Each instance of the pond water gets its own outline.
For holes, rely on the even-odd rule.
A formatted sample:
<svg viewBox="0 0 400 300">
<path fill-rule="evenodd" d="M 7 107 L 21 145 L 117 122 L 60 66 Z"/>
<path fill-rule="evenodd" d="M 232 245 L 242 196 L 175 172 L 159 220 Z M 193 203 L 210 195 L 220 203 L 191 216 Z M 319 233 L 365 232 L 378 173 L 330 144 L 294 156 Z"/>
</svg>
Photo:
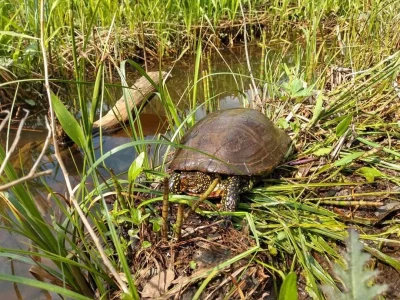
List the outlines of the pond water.
<svg viewBox="0 0 400 300">
<path fill-rule="evenodd" d="M 248 74 L 243 48 L 238 48 L 234 51 L 226 51 L 222 53 L 224 60 L 217 54 L 211 56 L 209 63 L 212 67 L 212 73 L 221 72 L 220 75 L 210 77 L 210 86 L 212 90 L 212 95 L 216 95 L 217 107 L 223 109 L 241 106 L 239 90 L 245 91 L 250 82 L 247 78 L 225 74 L 232 71 L 239 74 Z M 43 182 L 56 192 L 62 194 L 66 193 L 65 181 L 54 155 L 53 147 L 51 146 L 44 157 L 39 170 L 52 170 L 52 174 L 30 182 L 31 190 L 44 214 L 50 209 L 47 198 L 47 191 Z M 14 156 L 11 161 L 17 171 L 21 165 L 26 172 L 34 163 L 40 152 L 47 133 L 41 126 L 35 128 L 23 130 Z M 172 77 L 167 83 L 168 89 L 173 99 L 177 99 L 177 105 L 184 108 L 187 104 L 188 95 L 185 89 L 192 81 L 194 70 L 194 59 L 175 65 L 172 70 Z M 166 121 L 159 101 L 155 98 L 144 109 L 140 116 L 143 132 L 146 139 L 152 139 L 155 135 L 164 133 L 166 129 Z M 46 298 L 44 293 L 28 286 L 12 284 L 8 282 L 0 282 L 0 299 L 9 298 L 33 299 Z M 95 144 L 101 146 L 104 153 L 118 146 L 131 141 L 132 137 L 124 129 L 110 134 L 104 135 L 100 138 L 94 137 Z M 106 160 L 106 164 L 111 167 L 116 174 L 126 172 L 136 155 L 134 148 L 121 151 Z M 83 162 L 82 152 L 74 148 L 64 149 L 62 155 L 67 163 L 69 174 L 72 184 L 80 182 L 80 176 L 77 172 L 75 164 L 80 168 Z M 0 272 L 33 278 L 29 272 L 30 266 L 1 258 Z M 26 241 L 3 230 L 0 234 L 0 245 L 3 247 L 27 249 Z M 255 71 L 259 69 L 261 48 L 251 48 L 251 63 Z M 196 111 L 196 120 L 205 116 L 206 112 L 204 107 Z M 3 131 L 0 135 L 0 145 L 5 146 L 7 134 Z M 203 101 L 204 97 L 202 88 L 200 86 L 198 96 L 199 101 Z M 15 130 L 11 130 L 9 140 L 15 140 Z M 119 98 L 122 93 L 120 90 L 115 92 L 115 100 Z M 104 170 L 99 170 L 107 179 L 110 175 Z M 95 155 L 100 156 L 100 146 Z M 43 123 L 43 115 L 38 123 Z"/>
</svg>

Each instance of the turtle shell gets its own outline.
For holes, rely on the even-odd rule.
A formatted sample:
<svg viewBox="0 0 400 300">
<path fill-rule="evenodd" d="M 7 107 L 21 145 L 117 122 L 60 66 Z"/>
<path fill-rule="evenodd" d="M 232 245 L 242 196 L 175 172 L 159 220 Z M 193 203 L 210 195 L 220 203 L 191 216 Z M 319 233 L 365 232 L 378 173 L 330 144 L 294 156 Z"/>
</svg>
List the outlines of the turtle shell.
<svg viewBox="0 0 400 300">
<path fill-rule="evenodd" d="M 195 124 L 182 138 L 181 144 L 191 149 L 179 148 L 176 152 L 169 168 L 175 171 L 199 171 L 207 173 L 217 173 L 229 175 L 262 175 L 271 171 L 277 166 L 287 152 L 290 141 L 289 136 L 282 130 L 277 127 L 264 115 L 256 110 L 244 108 L 236 108 L 213 112 Z"/>
</svg>

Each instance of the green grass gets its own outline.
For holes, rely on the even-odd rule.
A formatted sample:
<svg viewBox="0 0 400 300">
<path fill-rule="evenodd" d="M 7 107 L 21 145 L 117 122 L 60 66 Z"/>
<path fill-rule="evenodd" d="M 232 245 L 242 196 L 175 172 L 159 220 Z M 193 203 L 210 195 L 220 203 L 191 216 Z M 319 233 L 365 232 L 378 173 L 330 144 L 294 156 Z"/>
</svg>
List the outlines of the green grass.
<svg viewBox="0 0 400 300">
<path fill-rule="evenodd" d="M 196 52 L 199 39 L 206 47 L 240 41 L 243 33 L 240 23 L 243 16 L 240 7 L 240 1 L 193 1 L 169 0 L 130 2 L 124 1 L 118 5 L 113 1 L 70 1 L 48 1 L 45 8 L 47 45 L 51 71 L 65 75 L 74 70 L 76 75 L 83 71 L 75 65 L 79 62 L 94 67 L 103 54 L 108 54 L 104 58 L 112 64 L 130 58 L 178 58 L 184 53 Z M 268 45 L 285 43 L 290 45 L 293 39 L 299 39 L 306 52 L 306 78 L 310 80 L 320 62 L 331 58 L 326 56 L 325 43 L 335 47 L 340 61 L 346 57 L 352 59 L 355 69 L 361 69 L 359 65 L 361 61 L 373 64 L 392 52 L 399 38 L 399 25 L 395 18 L 399 5 L 396 1 L 339 1 L 335 0 L 295 1 L 266 1 L 253 0 L 242 3 L 244 14 L 247 19 L 249 38 L 253 39 L 261 36 L 261 31 L 266 30 Z M 1 8 L 0 33 L 0 56 L 12 59 L 19 73 L 29 73 L 30 70 L 43 67 L 38 41 L 25 39 L 24 35 L 38 38 L 40 33 L 37 19 L 39 8 L 39 2 L 26 3 L 18 0 L 7 0 Z M 372 49 L 380 55 L 368 54 Z M 77 49 L 76 56 L 71 49 Z"/>
<path fill-rule="evenodd" d="M 13 59 L 14 67 L 0 68 L 0 88 L 6 88 L 35 78 L 30 72 L 48 68 L 56 85 L 67 80 L 70 85 L 74 108 L 82 114 L 78 120 L 66 110 L 64 95 L 53 96 L 53 105 L 60 120 L 85 155 L 85 163 L 79 172 L 80 180 L 71 199 L 65 199 L 46 187 L 62 216 L 56 219 L 53 211 L 46 219 L 39 213 L 28 184 L 22 183 L 1 194 L 2 201 L 10 209 L 0 212 L 6 221 L 3 228 L 30 240 L 36 252 L 33 256 L 54 261 L 54 268 L 30 259 L 34 254 L 16 249 L 0 248 L 1 255 L 39 266 L 65 284 L 57 288 L 6 275 L 3 279 L 28 284 L 72 297 L 75 292 L 91 298 L 96 292 L 103 296 L 122 291 L 129 297 L 138 298 L 135 274 L 141 270 L 131 270 L 131 244 L 141 242 L 134 250 L 155 246 L 139 234 L 142 227 L 151 223 L 154 236 L 160 231 L 160 212 L 154 209 L 154 204 L 162 201 L 161 193 L 135 181 L 143 170 L 151 182 L 165 177 L 167 155 L 161 158 L 148 155 L 147 149 L 150 145 L 160 152 L 172 150 L 186 129 L 195 123 L 195 110 L 205 106 L 209 112 L 218 108 L 218 95 L 214 88 L 229 75 L 244 104 L 253 101 L 243 93 L 248 89 L 250 73 L 247 67 L 237 68 L 226 62 L 226 72 L 216 71 L 208 52 L 211 48 L 218 60 L 227 61 L 217 45 L 230 40 L 238 42 L 242 33 L 236 25 L 243 18 L 239 1 L 142 1 L 140 5 L 123 1 L 118 7 L 114 1 L 92 1 L 46 2 L 45 45 L 50 64 L 44 65 L 39 41 L 41 34 L 38 24 L 39 4 L 8 0 L 0 9 L 0 57 Z M 284 296 L 293 286 L 293 271 L 307 284 L 304 288 L 313 298 L 323 299 L 321 284 L 336 286 L 335 278 L 314 257 L 315 252 L 327 263 L 344 264 L 339 245 L 347 238 L 347 229 L 350 225 L 359 231 L 361 240 L 368 241 L 363 248 L 380 261 L 400 271 L 400 262 L 381 251 L 385 243 L 400 243 L 395 237 L 399 224 L 389 218 L 372 218 L 363 214 L 347 215 L 351 207 L 360 204 L 359 210 L 370 210 L 363 206 L 372 198 L 374 202 L 397 201 L 399 196 L 399 98 L 392 86 L 400 71 L 398 1 L 272 1 L 265 7 L 262 0 L 242 3 L 247 25 L 248 42 L 259 43 L 250 50 L 260 54 L 260 64 L 253 69 L 254 81 L 259 89 L 265 113 L 292 135 L 293 149 L 277 172 L 281 179 L 266 179 L 263 185 L 244 195 L 240 211 L 233 214 L 236 225 L 245 215 L 258 246 L 245 254 L 251 259 L 255 251 L 269 254 L 271 260 L 267 262 L 253 259 L 271 274 L 276 286 L 289 277 L 280 292 Z M 169 58 L 191 59 L 195 66 L 186 79 L 180 99 L 172 99 L 171 87 L 163 85 L 158 88 L 157 95 L 168 123 L 169 131 L 149 141 L 145 139 L 135 110 L 129 117 L 128 127 L 135 128 L 131 142 L 95 157 L 95 148 L 91 134 L 92 124 L 104 102 L 110 85 L 110 71 L 117 71 L 121 78 L 121 86 L 125 86 L 128 69 L 144 72 L 136 62 L 135 49 L 143 49 L 143 44 L 149 49 L 139 55 L 158 59 L 160 72 L 171 66 Z M 141 157 L 130 166 L 128 174 L 114 174 L 104 160 L 132 146 Z M 20 177 L 9 163 L 4 174 L 0 174 L 2 183 L 11 182 Z M 130 196 L 134 191 L 159 196 L 138 204 Z M 117 273 L 124 273 L 128 280 L 125 291 L 116 277 L 111 275 L 107 259 Z M 75 199 L 99 240 L 96 244 L 76 206 L 70 205 Z M 212 270 L 198 290 L 198 296 L 216 273 Z M 190 203 L 190 198 L 174 197 L 171 203 Z M 100 167 L 109 172 L 109 178 L 103 178 L 97 171 Z M 9 80 L 9 70 L 22 79 Z M 112 206 L 106 203 L 110 197 L 117 199 Z M 93 182 L 93 189 L 86 186 L 87 181 Z M 0 158 L 4 159 L 6 153 L 1 149 Z M 100 255 L 99 248 L 103 249 L 106 259 Z M 342 72 L 334 67 L 352 69 Z"/>
</svg>

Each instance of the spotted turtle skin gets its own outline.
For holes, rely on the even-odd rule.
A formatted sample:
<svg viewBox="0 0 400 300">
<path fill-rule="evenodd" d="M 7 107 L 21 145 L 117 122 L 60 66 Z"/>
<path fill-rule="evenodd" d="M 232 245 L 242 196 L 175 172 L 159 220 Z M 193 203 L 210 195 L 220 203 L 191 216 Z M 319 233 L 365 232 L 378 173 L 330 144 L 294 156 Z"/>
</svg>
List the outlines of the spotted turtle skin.
<svg viewBox="0 0 400 300">
<path fill-rule="evenodd" d="M 179 148 L 169 166 L 173 173 L 170 179 L 170 192 L 175 193 L 182 193 L 197 195 L 204 193 L 208 188 L 213 180 L 218 176 L 221 180 L 210 196 L 222 198 L 223 210 L 228 211 L 234 211 L 240 198 L 240 194 L 252 188 L 254 183 L 263 176 L 268 174 L 281 162 L 289 147 L 291 140 L 285 132 L 277 127 L 264 115 L 256 110 L 244 108 L 233 108 L 235 109 L 222 110 L 211 113 L 197 123 L 183 136 L 181 143 L 186 148 Z"/>
</svg>

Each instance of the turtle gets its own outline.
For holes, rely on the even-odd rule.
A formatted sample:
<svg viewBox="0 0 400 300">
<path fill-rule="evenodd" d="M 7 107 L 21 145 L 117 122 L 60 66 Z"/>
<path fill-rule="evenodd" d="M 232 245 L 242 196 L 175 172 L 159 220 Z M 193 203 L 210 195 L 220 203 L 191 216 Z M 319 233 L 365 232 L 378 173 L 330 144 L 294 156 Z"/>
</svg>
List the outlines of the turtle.
<svg viewBox="0 0 400 300">
<path fill-rule="evenodd" d="M 205 192 L 216 177 L 220 178 L 219 182 L 208 198 L 222 197 L 223 211 L 235 211 L 240 198 L 240 194 L 252 188 L 255 183 L 268 174 L 279 164 L 284 157 L 289 147 L 291 140 L 287 133 L 275 125 L 272 121 L 259 111 L 247 108 L 233 108 L 224 110 L 219 110 L 209 114 L 198 122 L 183 136 L 181 143 L 184 147 L 177 149 L 169 167 L 172 171 L 169 184 L 170 193 L 179 194 L 199 195 Z"/>
</svg>

